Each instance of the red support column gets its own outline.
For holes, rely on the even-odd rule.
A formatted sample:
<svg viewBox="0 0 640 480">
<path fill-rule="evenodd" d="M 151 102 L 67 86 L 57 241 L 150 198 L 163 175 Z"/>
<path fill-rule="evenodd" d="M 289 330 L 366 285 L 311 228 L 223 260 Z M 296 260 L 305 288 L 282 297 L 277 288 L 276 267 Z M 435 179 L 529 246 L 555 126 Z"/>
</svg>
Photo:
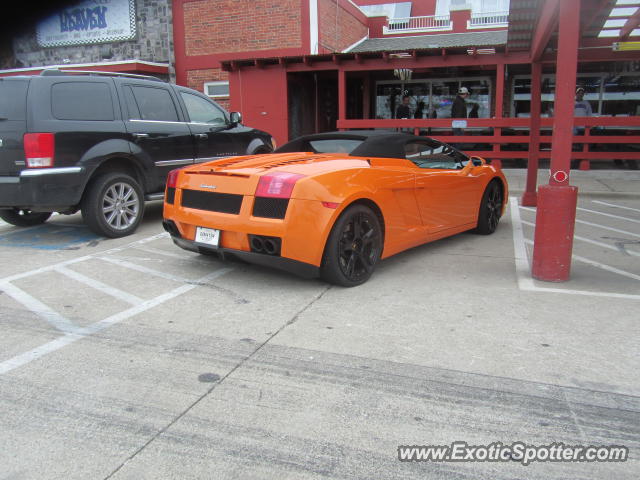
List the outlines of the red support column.
<svg viewBox="0 0 640 480">
<path fill-rule="evenodd" d="M 494 118 L 502 118 L 503 116 L 504 88 L 505 89 L 505 64 L 498 64 L 496 67 L 496 78 L 495 103 Z M 491 164 L 498 168 L 502 168 L 502 162 L 498 159 L 492 159 Z M 494 135 L 501 135 L 502 129 L 501 127 L 495 127 L 494 131 Z M 499 151 L 500 147 L 500 144 L 494 144 L 493 151 Z"/>
<path fill-rule="evenodd" d="M 527 166 L 527 171 L 526 188 L 521 200 L 522 206 L 537 206 L 537 197 L 536 192 L 539 156 L 540 134 L 541 93 L 541 76 L 542 64 L 535 61 L 532 65 L 531 94 L 530 131 L 529 156 Z"/>
<path fill-rule="evenodd" d="M 338 120 L 346 120 L 346 73 L 344 69 L 339 69 L 338 72 Z"/>
<path fill-rule="evenodd" d="M 570 162 L 571 158 L 573 133 L 574 100 L 579 39 L 580 13 L 580 0 L 564 0 L 560 3 L 558 45 L 558 52 L 556 62 L 555 118 L 553 131 L 550 176 L 549 185 L 540 187 L 538 194 L 538 202 L 532 268 L 533 277 L 540 280 L 557 282 L 569 280 L 577 200 L 577 188 L 569 185 Z"/>
</svg>

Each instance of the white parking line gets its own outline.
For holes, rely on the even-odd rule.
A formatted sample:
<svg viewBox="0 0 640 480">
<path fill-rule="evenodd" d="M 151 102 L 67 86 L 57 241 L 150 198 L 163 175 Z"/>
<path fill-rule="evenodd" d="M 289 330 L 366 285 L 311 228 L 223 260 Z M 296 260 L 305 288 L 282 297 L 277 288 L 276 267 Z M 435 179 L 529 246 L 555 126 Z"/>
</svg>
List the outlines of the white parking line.
<svg viewBox="0 0 640 480">
<path fill-rule="evenodd" d="M 27 364 L 50 353 L 56 351 L 89 335 L 94 334 L 108 327 L 121 322 L 179 296 L 197 287 L 192 283 L 187 285 L 183 285 L 164 294 L 149 300 L 83 328 L 77 328 L 75 332 L 67 334 L 36 348 L 0 363 L 0 375 Z M 198 280 L 198 283 L 206 283 L 215 279 L 233 270 L 232 268 L 222 268 Z"/>
<path fill-rule="evenodd" d="M 616 268 L 593 260 L 580 256 L 573 254 L 572 257 L 573 260 L 577 260 L 581 262 L 589 264 L 598 268 L 630 278 L 637 280 L 640 280 L 640 275 L 638 275 L 622 270 Z M 525 242 L 530 245 L 534 244 L 533 240 L 525 239 Z"/>
<path fill-rule="evenodd" d="M 0 289 L 19 303 L 26 307 L 26 308 L 58 330 L 65 333 L 74 333 L 78 331 L 79 327 L 75 325 L 69 320 L 23 290 L 7 282 L 0 282 Z"/>
<path fill-rule="evenodd" d="M 638 212 L 640 212 L 640 209 L 632 208 L 630 207 L 613 204 L 606 202 L 596 200 L 592 200 L 592 202 L 598 204 L 611 207 L 623 209 Z"/>
<path fill-rule="evenodd" d="M 62 266 L 58 266 L 54 268 L 54 270 L 64 275 L 99 291 L 133 305 L 137 305 L 143 303 L 143 299 L 129 293 L 103 283 L 95 279 L 86 276 L 80 273 Z"/>
<path fill-rule="evenodd" d="M 158 277 L 181 283 L 187 283 L 192 282 L 188 278 L 182 277 L 170 274 L 133 263 L 128 261 L 115 258 L 104 257 L 100 256 L 98 259 L 114 264 L 119 266 L 151 275 Z"/>
<path fill-rule="evenodd" d="M 513 235 L 515 258 L 515 267 L 518 286 L 522 291 L 542 292 L 596 297 L 604 297 L 636 300 L 640 300 L 640 295 L 625 294 L 593 291 L 576 290 L 560 288 L 539 287 L 535 285 L 531 274 L 520 215 L 520 208 L 527 210 L 533 210 L 526 207 L 520 207 L 516 197 L 510 197 L 510 211 L 513 231 Z"/>
<path fill-rule="evenodd" d="M 0 279 L 0 282 L 8 282 L 50 271 L 59 266 L 66 266 L 101 256 L 116 253 L 136 245 L 144 244 L 170 235 L 167 232 L 144 238 L 121 246 L 93 254 L 64 261 L 58 263 L 10 276 Z"/>
<path fill-rule="evenodd" d="M 193 257 L 190 255 L 182 254 L 178 253 L 168 252 L 158 248 L 138 246 L 134 246 L 135 249 L 143 251 L 149 253 L 153 253 L 172 258 L 174 258 L 185 261 L 190 261 Z M 198 254 L 193 254 L 196 255 Z"/>
<path fill-rule="evenodd" d="M 603 229 L 631 236 L 640 238 L 640 234 L 638 234 L 624 230 L 619 229 L 602 225 L 578 219 L 576 219 L 575 222 L 578 223 Z M 520 206 L 519 208 L 523 210 L 533 212 L 537 210 L 529 207 L 524 207 Z"/>
<path fill-rule="evenodd" d="M 580 207 L 577 207 L 577 210 L 601 215 L 613 218 L 640 224 L 640 220 L 630 218 L 622 216 L 616 215 L 611 214 L 594 210 L 584 208 Z"/>
<path fill-rule="evenodd" d="M 587 243 L 588 243 L 619 252 L 621 251 L 618 247 L 594 240 L 576 235 L 574 233 L 574 239 Z M 625 250 L 627 254 L 640 257 L 640 253 L 633 251 L 629 250 Z M 528 226 L 535 227 L 535 223 L 530 222 L 522 220 L 521 219 L 521 223 Z"/>
<path fill-rule="evenodd" d="M 516 197 L 510 197 L 510 207 L 511 220 L 513 231 L 515 258 L 516 271 L 519 289 L 524 290 L 531 290 L 536 288 L 530 275 L 530 267 L 524 241 L 524 234 L 520 217 L 518 201 Z"/>
</svg>

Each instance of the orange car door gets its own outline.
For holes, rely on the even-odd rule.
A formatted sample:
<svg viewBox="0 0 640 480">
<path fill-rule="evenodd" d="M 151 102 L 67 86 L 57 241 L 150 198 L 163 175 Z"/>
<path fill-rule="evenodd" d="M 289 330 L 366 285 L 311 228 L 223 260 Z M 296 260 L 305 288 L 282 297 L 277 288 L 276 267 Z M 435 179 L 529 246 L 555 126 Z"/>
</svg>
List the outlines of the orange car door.
<svg viewBox="0 0 640 480">
<path fill-rule="evenodd" d="M 416 180 L 416 195 L 423 223 L 431 234 L 473 223 L 477 214 L 478 206 L 477 195 L 479 180 L 473 173 L 473 164 L 465 167 L 462 162 L 467 159 L 449 146 L 432 140 L 427 143 L 416 142 L 407 146 L 407 159 L 411 160 L 417 167 Z"/>
</svg>

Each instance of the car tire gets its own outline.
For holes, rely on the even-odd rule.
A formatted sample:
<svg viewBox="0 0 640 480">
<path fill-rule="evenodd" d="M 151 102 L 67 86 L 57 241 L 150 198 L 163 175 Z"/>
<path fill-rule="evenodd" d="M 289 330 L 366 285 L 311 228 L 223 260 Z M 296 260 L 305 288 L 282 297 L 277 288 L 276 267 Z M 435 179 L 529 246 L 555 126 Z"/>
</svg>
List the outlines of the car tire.
<svg viewBox="0 0 640 480">
<path fill-rule="evenodd" d="M 47 221 L 52 214 L 52 212 L 32 212 L 31 210 L 25 209 L 11 208 L 13 209 L 0 209 L 0 218 L 10 224 L 21 227 L 28 227 L 42 224 Z"/>
<path fill-rule="evenodd" d="M 369 208 L 363 205 L 354 205 L 349 207 L 339 216 L 332 229 L 325 246 L 321 269 L 321 276 L 326 282 L 346 287 L 351 287 L 363 284 L 370 278 L 381 255 L 383 243 L 381 223 L 376 214 Z"/>
<path fill-rule="evenodd" d="M 99 176 L 91 182 L 87 189 L 81 205 L 82 215 L 85 222 L 91 230 L 100 235 L 110 238 L 118 238 L 132 234 L 137 228 L 143 216 L 144 208 L 143 192 L 138 182 L 128 175 L 121 173 L 110 173 Z"/>
<path fill-rule="evenodd" d="M 481 202 L 477 226 L 474 232 L 483 235 L 488 235 L 494 233 L 497 227 L 502 213 L 503 201 L 503 191 L 499 182 L 494 180 L 489 183 L 484 192 Z"/>
</svg>

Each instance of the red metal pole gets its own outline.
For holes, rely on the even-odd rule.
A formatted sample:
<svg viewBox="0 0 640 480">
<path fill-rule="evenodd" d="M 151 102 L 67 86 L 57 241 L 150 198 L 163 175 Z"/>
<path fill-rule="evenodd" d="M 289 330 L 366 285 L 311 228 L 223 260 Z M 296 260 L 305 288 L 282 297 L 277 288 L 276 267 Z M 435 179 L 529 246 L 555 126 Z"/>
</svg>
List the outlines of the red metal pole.
<svg viewBox="0 0 640 480">
<path fill-rule="evenodd" d="M 537 206 L 537 197 L 536 192 L 539 156 L 540 136 L 541 91 L 541 75 L 542 65 L 538 62 L 533 62 L 532 66 L 530 114 L 530 132 L 529 155 L 527 167 L 526 189 L 521 199 L 522 206 Z"/>
<path fill-rule="evenodd" d="M 338 70 L 338 100 L 339 104 L 338 113 L 338 120 L 346 120 L 346 72 L 342 68 Z"/>
<path fill-rule="evenodd" d="M 495 108 L 494 117 L 501 119 L 503 116 L 503 106 L 505 82 L 505 64 L 498 64 L 496 67 L 496 78 L 495 101 Z M 492 159 L 491 164 L 498 168 L 502 168 L 502 162 L 498 159 Z M 502 128 L 497 126 L 494 130 L 494 135 L 500 136 L 502 132 Z M 500 147 L 499 143 L 494 145 L 493 151 L 499 151 Z"/>
<path fill-rule="evenodd" d="M 577 188 L 569 185 L 569 178 L 573 133 L 574 98 L 575 92 L 580 20 L 580 0 L 563 0 L 560 4 L 558 42 L 558 52 L 556 62 L 555 116 L 552 143 L 551 164 L 549 185 L 541 186 L 538 192 L 538 202 L 532 268 L 533 277 L 540 280 L 557 282 L 568 281 L 570 274 L 571 260 L 577 201 Z"/>
</svg>

